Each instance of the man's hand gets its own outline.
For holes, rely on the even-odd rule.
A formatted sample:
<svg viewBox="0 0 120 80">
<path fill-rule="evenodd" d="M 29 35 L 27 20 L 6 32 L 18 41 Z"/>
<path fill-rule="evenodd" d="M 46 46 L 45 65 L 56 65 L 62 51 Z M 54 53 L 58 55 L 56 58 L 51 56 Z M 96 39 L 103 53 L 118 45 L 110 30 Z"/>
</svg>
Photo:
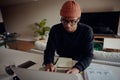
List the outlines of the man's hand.
<svg viewBox="0 0 120 80">
<path fill-rule="evenodd" d="M 76 74 L 80 72 L 79 69 L 75 68 L 72 68 L 68 70 L 67 73 L 68 74 Z"/>
<path fill-rule="evenodd" d="M 51 62 L 49 65 L 48 63 L 45 67 L 45 71 L 52 72 L 56 72 L 56 68 Z"/>
</svg>

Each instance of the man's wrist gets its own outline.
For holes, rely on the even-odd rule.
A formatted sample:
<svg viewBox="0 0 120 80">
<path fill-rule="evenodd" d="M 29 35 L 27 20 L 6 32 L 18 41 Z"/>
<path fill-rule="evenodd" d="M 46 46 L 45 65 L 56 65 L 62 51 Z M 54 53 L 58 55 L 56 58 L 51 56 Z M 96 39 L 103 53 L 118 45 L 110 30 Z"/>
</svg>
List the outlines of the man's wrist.
<svg viewBox="0 0 120 80">
<path fill-rule="evenodd" d="M 53 63 L 49 63 L 47 64 L 45 65 L 47 66 L 53 66 Z"/>
<path fill-rule="evenodd" d="M 73 66 L 73 68 L 76 68 L 79 72 L 80 74 L 81 70 L 76 66 Z"/>
</svg>

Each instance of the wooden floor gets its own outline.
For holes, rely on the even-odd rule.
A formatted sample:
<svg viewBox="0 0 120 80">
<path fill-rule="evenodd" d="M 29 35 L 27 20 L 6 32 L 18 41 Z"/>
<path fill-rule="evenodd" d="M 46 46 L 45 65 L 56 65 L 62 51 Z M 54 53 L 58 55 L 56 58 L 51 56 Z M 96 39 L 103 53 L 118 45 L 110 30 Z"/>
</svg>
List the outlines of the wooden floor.
<svg viewBox="0 0 120 80">
<path fill-rule="evenodd" d="M 22 41 L 18 40 L 14 42 L 8 44 L 9 48 L 17 50 L 25 51 L 29 51 L 30 49 L 34 48 L 34 42 L 32 41 Z"/>
</svg>

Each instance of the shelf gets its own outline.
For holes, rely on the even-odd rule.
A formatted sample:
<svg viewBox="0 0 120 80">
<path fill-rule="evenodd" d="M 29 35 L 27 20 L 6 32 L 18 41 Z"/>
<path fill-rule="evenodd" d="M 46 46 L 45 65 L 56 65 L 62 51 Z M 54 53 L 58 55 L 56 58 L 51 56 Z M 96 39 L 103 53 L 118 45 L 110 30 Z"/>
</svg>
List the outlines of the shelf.
<svg viewBox="0 0 120 80">
<path fill-rule="evenodd" d="M 94 39 L 99 38 L 120 38 L 120 36 L 116 35 L 94 35 Z"/>
<path fill-rule="evenodd" d="M 103 43 L 103 41 L 95 40 L 94 41 L 94 42 Z"/>
</svg>

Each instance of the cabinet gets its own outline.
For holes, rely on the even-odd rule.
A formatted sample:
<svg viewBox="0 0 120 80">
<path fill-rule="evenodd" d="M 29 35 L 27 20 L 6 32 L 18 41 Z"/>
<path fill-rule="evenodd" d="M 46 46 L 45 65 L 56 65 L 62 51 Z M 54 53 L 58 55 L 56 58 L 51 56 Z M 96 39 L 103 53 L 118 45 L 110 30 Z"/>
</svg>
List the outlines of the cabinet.
<svg viewBox="0 0 120 80">
<path fill-rule="evenodd" d="M 99 35 L 95 35 L 94 37 L 94 41 L 95 45 L 93 46 L 96 46 L 96 43 L 102 46 L 102 49 L 100 50 L 109 51 L 115 51 L 119 52 L 120 50 L 120 36 L 115 35 L 109 36 L 102 35 L 104 36 Z"/>
</svg>

